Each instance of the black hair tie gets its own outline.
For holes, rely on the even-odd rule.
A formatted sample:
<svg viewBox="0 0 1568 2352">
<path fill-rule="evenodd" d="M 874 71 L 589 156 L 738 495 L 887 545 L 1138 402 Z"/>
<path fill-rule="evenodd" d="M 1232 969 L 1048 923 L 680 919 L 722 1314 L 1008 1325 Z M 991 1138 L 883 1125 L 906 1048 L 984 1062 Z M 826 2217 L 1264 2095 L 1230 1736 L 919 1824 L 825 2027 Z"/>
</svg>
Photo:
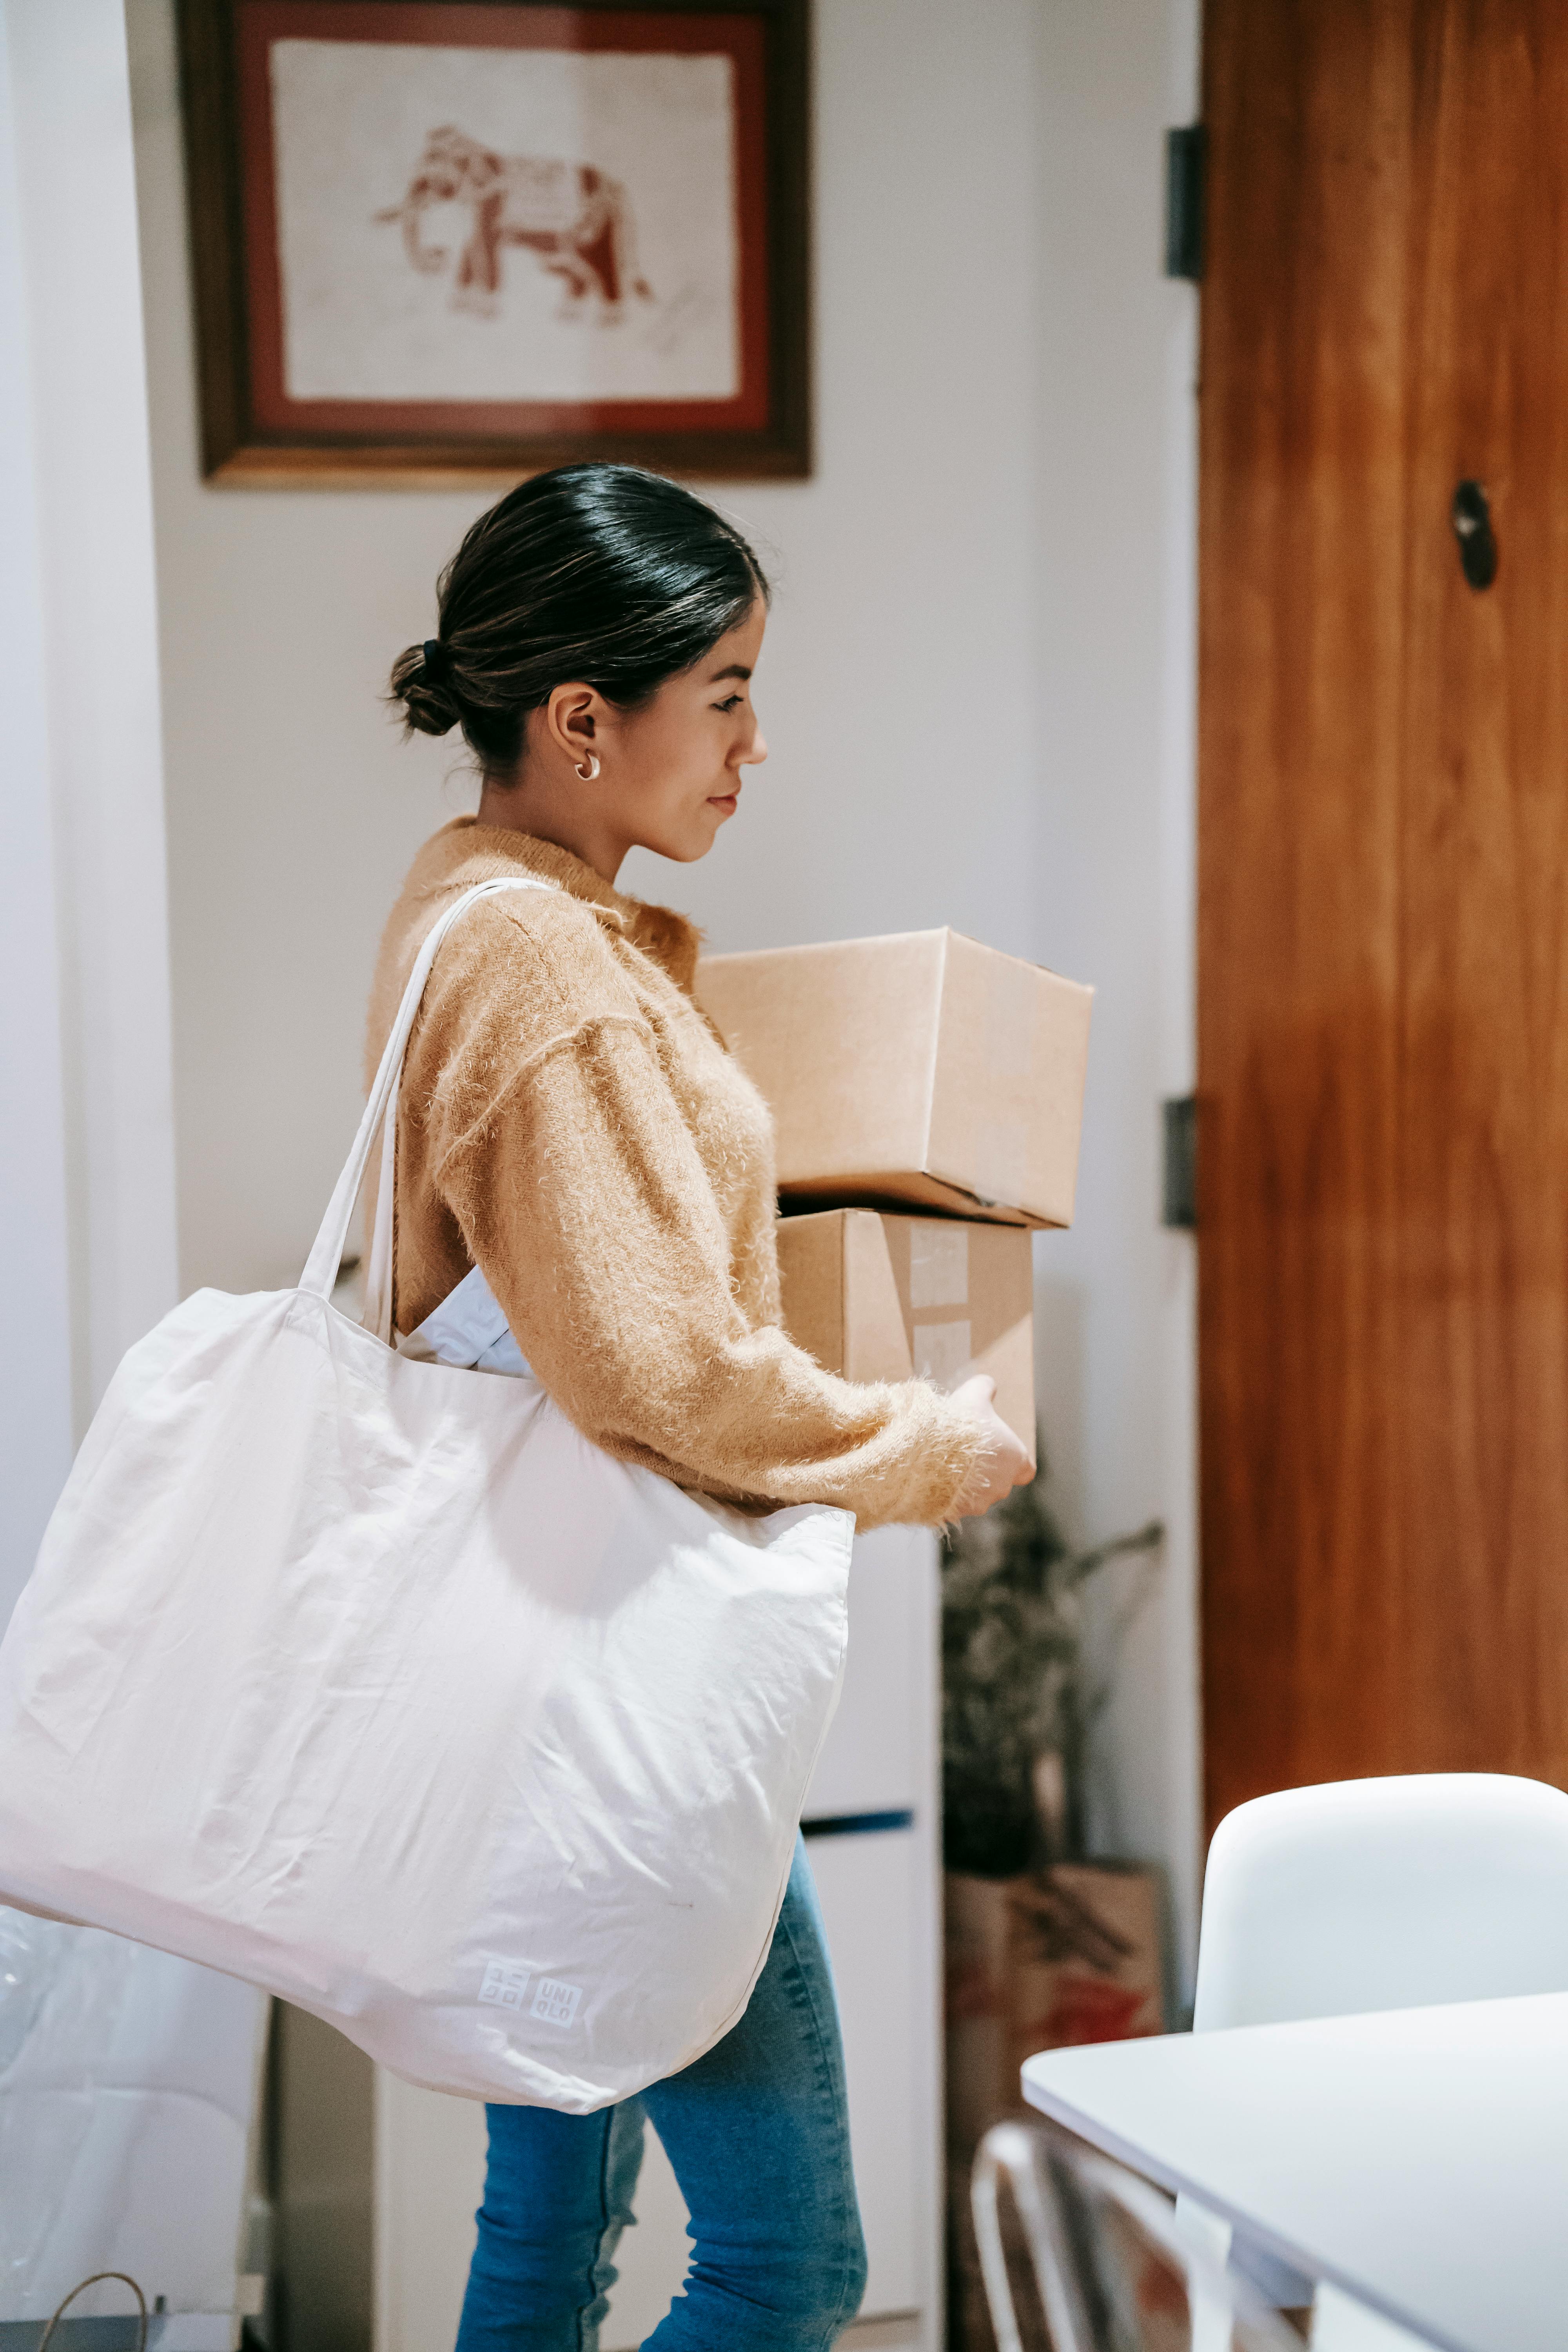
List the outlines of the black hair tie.
<svg viewBox="0 0 1568 2352">
<path fill-rule="evenodd" d="M 448 681 L 450 674 L 448 650 L 438 638 L 424 640 L 422 647 L 423 661 L 426 676 L 433 683 L 445 683 Z"/>
</svg>

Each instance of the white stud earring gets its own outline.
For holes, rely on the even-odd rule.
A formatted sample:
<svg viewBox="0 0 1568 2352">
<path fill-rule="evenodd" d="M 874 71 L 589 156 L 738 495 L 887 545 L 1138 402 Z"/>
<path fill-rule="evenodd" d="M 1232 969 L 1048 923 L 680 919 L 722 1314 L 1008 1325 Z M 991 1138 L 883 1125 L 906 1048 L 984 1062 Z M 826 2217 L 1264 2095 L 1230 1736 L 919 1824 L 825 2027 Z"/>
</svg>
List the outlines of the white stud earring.
<svg viewBox="0 0 1568 2352">
<path fill-rule="evenodd" d="M 597 756 L 590 752 L 584 761 L 576 764 L 575 772 L 582 779 L 590 782 L 596 780 L 600 772 L 600 762 Z"/>
</svg>

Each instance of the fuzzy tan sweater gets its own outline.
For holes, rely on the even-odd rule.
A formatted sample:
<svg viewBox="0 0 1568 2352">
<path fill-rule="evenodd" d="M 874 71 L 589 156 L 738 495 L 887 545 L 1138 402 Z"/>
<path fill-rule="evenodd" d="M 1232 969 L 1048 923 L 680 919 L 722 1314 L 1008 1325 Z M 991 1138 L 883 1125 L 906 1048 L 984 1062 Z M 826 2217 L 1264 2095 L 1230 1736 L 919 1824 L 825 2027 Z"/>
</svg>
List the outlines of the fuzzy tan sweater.
<svg viewBox="0 0 1568 2352">
<path fill-rule="evenodd" d="M 820 1501 L 853 1510 L 863 1528 L 889 1523 L 938 1524 L 952 1516 L 984 1448 L 978 1424 L 927 1384 L 856 1385 L 824 1370 L 781 1329 L 772 1121 L 764 1103 L 690 996 L 700 936 L 682 916 L 623 897 L 568 852 L 529 836 L 459 818 L 419 852 L 383 936 L 368 1024 L 367 1072 L 374 1072 L 420 941 L 450 898 L 477 881 L 521 871 L 560 886 L 479 901 L 441 946 L 405 1061 L 395 1203 L 395 1324 L 410 1332 L 478 1263 L 532 1369 L 579 1430 L 609 1453 L 748 1508 Z"/>
</svg>

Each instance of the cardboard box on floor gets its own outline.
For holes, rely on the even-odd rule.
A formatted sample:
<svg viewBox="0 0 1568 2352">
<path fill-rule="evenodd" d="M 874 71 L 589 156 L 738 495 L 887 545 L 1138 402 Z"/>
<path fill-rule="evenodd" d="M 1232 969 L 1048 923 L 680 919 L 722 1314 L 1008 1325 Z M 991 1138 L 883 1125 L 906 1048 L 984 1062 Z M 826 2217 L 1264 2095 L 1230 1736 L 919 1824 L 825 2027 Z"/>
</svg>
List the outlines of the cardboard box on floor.
<svg viewBox="0 0 1568 2352">
<path fill-rule="evenodd" d="M 704 959 L 697 977 L 697 995 L 769 1103 L 777 1123 L 780 1192 L 785 1200 L 933 1208 L 955 1214 L 1039 1227 L 1071 1223 L 1092 990 L 942 929 Z"/>
<path fill-rule="evenodd" d="M 973 1373 L 987 1373 L 996 1383 L 995 1409 L 1035 1454 L 1031 1234 L 1016 1226 L 847 1209 L 784 1217 L 777 1227 L 784 1328 L 826 1368 L 854 1381 L 899 1381 L 923 1374 L 947 1391 Z"/>
<path fill-rule="evenodd" d="M 1026 2114 L 1018 2074 L 1025 2058 L 1043 2049 L 1158 2034 L 1163 2031 L 1163 1885 L 1155 1871 L 1133 1865 L 1102 1863 L 1063 1864 L 1000 1882 L 949 1873 L 944 1879 L 947 2152 L 952 2287 L 949 2335 L 955 2352 L 994 2352 L 973 2223 L 969 2186 L 975 2148 L 991 2124 Z M 1051 2340 L 1035 2303 L 1026 2252 L 1004 2227 L 1025 2352 L 1051 2352 Z M 1184 2308 L 1180 2330 L 1149 2326 L 1148 2341 L 1180 2352 L 1188 2340 Z M 1151 2272 L 1145 2286 L 1157 2291 L 1161 2276 Z"/>
</svg>

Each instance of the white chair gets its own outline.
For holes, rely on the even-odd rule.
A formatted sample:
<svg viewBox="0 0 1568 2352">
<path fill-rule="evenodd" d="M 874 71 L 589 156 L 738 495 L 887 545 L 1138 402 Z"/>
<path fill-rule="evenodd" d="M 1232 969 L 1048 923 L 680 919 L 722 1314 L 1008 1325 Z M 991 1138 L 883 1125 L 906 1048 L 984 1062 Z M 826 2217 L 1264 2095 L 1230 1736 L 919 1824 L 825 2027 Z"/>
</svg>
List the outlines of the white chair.
<svg viewBox="0 0 1568 2352">
<path fill-rule="evenodd" d="M 1568 1990 L 1568 1794 L 1534 1780 L 1499 1775 L 1444 1774 L 1364 1780 L 1283 1791 L 1244 1803 L 1221 1821 L 1211 1844 L 1204 1885 L 1194 2032 Z M 1319 2352 L 1380 2344 L 1407 2346 L 1415 2340 L 1327 2288 L 1317 2297 L 1312 2342 Z M 1240 2245 L 1230 2258 L 1279 2304 L 1307 2300 L 1311 2286 Z M 1186 2236 L 1223 2257 L 1229 2228 L 1189 2199 L 1180 2200 L 1179 2226 Z"/>
<path fill-rule="evenodd" d="M 1024 2352 L 1001 2223 L 1000 2189 L 1005 2181 L 1021 2222 L 1054 2352 L 1143 2352 L 1173 2338 L 1172 2293 L 1192 2343 L 1203 2336 L 1231 2352 L 1302 2352 L 1300 2340 L 1252 2289 L 1175 2229 L 1172 2202 L 1146 2181 L 1092 2150 L 1058 2126 L 1043 2122 L 997 2124 L 982 2139 L 972 2177 L 971 2196 L 983 2274 L 998 2352 Z"/>
</svg>

